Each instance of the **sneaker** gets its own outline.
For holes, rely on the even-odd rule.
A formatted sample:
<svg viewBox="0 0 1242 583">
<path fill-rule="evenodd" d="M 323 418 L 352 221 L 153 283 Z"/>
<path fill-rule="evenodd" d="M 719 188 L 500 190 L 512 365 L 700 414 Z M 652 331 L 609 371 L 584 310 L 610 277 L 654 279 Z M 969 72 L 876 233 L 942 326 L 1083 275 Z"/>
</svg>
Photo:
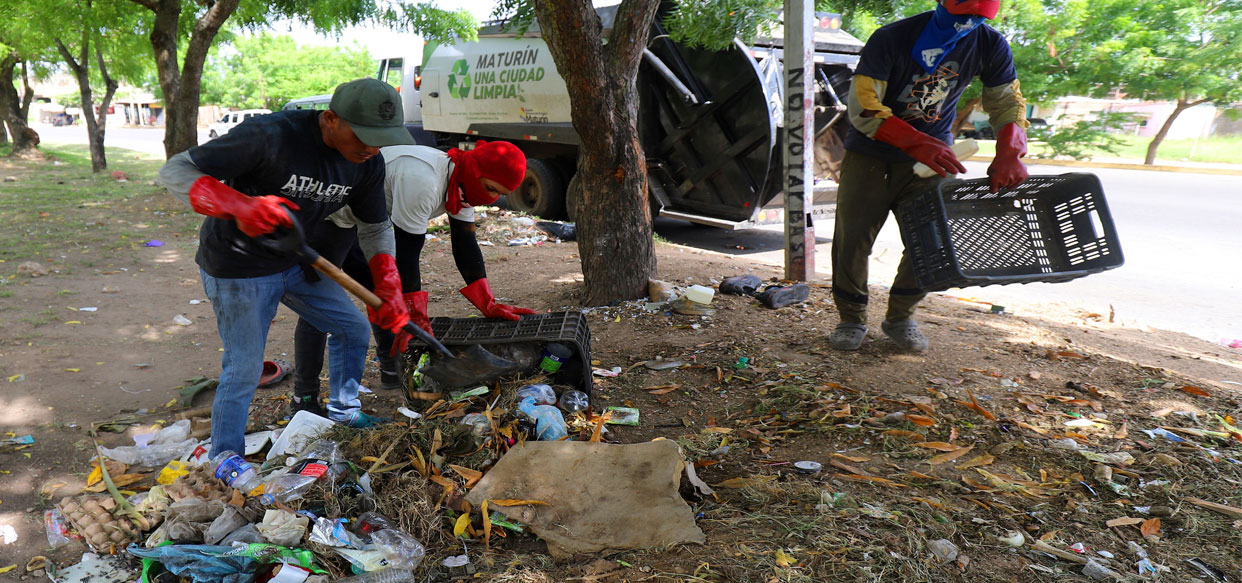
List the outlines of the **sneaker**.
<svg viewBox="0 0 1242 583">
<path fill-rule="evenodd" d="M 317 394 L 298 395 L 293 394 L 290 404 L 290 415 L 293 415 L 300 411 L 304 410 L 319 416 L 327 418 L 327 414 L 321 405 Z"/>
<path fill-rule="evenodd" d="M 903 350 L 913 352 L 925 352 L 929 347 L 928 340 L 919 329 L 916 323 L 912 320 L 907 319 L 894 322 L 884 321 L 882 325 L 883 332 Z"/>
<path fill-rule="evenodd" d="M 753 296 L 762 283 L 759 277 L 752 274 L 747 274 L 725 278 L 719 286 L 720 292 L 724 294 Z"/>
<path fill-rule="evenodd" d="M 809 286 L 802 283 L 798 283 L 788 286 L 782 286 L 776 285 L 768 287 L 755 296 L 761 303 L 770 308 L 777 309 L 807 300 L 809 296 Z"/>
<path fill-rule="evenodd" d="M 837 350 L 849 351 L 858 350 L 864 342 L 867 331 L 867 326 L 859 323 L 840 322 L 829 337 L 829 343 L 831 347 Z"/>
<path fill-rule="evenodd" d="M 383 390 L 393 390 L 401 388 L 401 380 L 399 375 L 395 372 L 380 370 L 380 383 L 379 388 Z"/>
<path fill-rule="evenodd" d="M 391 419 L 379 417 L 371 416 L 360 410 L 355 410 L 344 419 L 335 421 L 352 428 L 369 428 L 377 426 L 381 424 L 391 422 Z"/>
</svg>

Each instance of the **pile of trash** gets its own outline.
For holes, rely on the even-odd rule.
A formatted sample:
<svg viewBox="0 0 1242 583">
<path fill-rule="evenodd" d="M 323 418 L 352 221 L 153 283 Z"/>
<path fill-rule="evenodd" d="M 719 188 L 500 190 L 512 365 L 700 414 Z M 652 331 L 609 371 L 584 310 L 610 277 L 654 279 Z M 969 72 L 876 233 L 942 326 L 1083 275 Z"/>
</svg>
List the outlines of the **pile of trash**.
<svg viewBox="0 0 1242 583">
<path fill-rule="evenodd" d="M 366 430 L 348 428 L 301 410 L 281 429 L 248 433 L 245 452 L 226 451 L 209 458 L 210 443 L 193 439 L 190 419 L 138 435 L 133 446 L 99 449 L 86 491 L 63 498 L 44 515 L 49 543 L 54 548 L 79 540 L 89 547 L 79 567 L 46 567 L 54 581 L 85 581 L 74 573 L 90 574 L 91 581 L 177 581 L 246 583 L 269 580 L 284 583 L 343 581 L 375 583 L 410 580 L 416 572 L 431 579 L 473 575 L 475 559 L 503 538 L 535 535 L 546 541 L 553 555 L 704 541 L 690 508 L 677 492 L 687 464 L 678 445 L 667 441 L 622 446 L 604 442 L 607 424 L 630 424 L 625 415 L 593 411 L 588 394 L 566 386 L 558 390 L 534 377 L 449 393 L 434 401 L 409 399 L 400 419 Z M 615 478 L 597 480 L 605 471 Z"/>
</svg>

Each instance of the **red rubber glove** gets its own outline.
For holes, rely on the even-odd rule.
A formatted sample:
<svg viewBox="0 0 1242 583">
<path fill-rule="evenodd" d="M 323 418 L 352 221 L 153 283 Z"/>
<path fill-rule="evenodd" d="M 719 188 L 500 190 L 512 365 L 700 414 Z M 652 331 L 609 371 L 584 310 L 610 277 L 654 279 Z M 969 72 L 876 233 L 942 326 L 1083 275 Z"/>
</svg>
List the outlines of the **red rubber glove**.
<svg viewBox="0 0 1242 583">
<path fill-rule="evenodd" d="M 391 331 L 395 334 L 399 334 L 401 330 L 410 320 L 407 308 L 401 297 L 401 284 L 394 257 L 388 254 L 380 253 L 373 256 L 369 262 L 369 266 L 374 286 L 373 292 L 384 302 L 379 308 L 372 308 L 368 306 L 368 315 L 371 322 Z"/>
<path fill-rule="evenodd" d="M 232 188 L 209 176 L 203 176 L 196 180 L 189 190 L 189 197 L 192 208 L 198 213 L 220 219 L 234 219 L 242 232 L 250 237 L 258 237 L 272 232 L 279 226 L 292 226 L 286 207 L 296 211 L 300 207 L 290 200 L 276 196 L 248 196 Z"/>
<path fill-rule="evenodd" d="M 458 291 L 469 300 L 485 317 L 512 320 L 519 320 L 521 315 L 533 315 L 539 313 L 534 310 L 496 303 L 487 278 L 480 278 Z"/>
<path fill-rule="evenodd" d="M 427 314 L 428 298 L 428 293 L 424 291 L 405 293 L 403 296 L 411 322 L 434 337 L 434 333 Z M 413 339 L 413 335 L 403 329 L 397 332 L 389 355 L 394 357 L 398 353 L 403 353 L 407 351 L 409 342 Z"/>
<path fill-rule="evenodd" d="M 950 174 L 964 174 L 966 170 L 948 145 L 941 141 L 917 130 L 906 122 L 894 116 L 886 119 L 875 133 L 875 139 L 897 147 L 914 159 L 926 165 L 942 177 L 946 177 Z"/>
<path fill-rule="evenodd" d="M 1015 123 L 1009 123 L 1000 130 L 996 137 L 996 154 L 986 173 L 991 177 L 991 192 L 995 193 L 1000 189 L 1006 189 L 1016 187 L 1028 178 L 1029 174 L 1025 166 L 1019 159 L 1027 154 L 1027 138 L 1025 130 Z"/>
</svg>

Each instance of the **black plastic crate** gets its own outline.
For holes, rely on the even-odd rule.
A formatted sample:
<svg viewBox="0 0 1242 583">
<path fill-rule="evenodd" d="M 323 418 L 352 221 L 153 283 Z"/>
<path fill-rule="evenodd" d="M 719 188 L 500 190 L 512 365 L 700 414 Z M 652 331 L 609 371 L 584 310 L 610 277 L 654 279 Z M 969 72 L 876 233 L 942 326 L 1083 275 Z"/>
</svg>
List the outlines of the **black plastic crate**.
<svg viewBox="0 0 1242 583">
<path fill-rule="evenodd" d="M 574 357 L 580 360 L 581 378 L 578 382 L 580 390 L 593 397 L 593 381 L 590 351 L 590 335 L 585 315 L 576 311 L 521 316 L 517 321 L 499 319 L 434 317 L 430 321 L 436 338 L 446 346 L 481 345 L 526 342 L 560 343 L 567 345 L 574 350 Z"/>
<path fill-rule="evenodd" d="M 1089 173 L 1071 173 L 1049 176 L 1032 176 L 1016 188 L 991 193 L 989 179 L 942 181 L 937 188 L 902 202 L 897 209 L 902 238 L 921 287 L 929 292 L 959 287 L 1038 282 L 1063 282 L 1117 267 L 1124 261 L 1113 222 L 1098 177 Z"/>
</svg>

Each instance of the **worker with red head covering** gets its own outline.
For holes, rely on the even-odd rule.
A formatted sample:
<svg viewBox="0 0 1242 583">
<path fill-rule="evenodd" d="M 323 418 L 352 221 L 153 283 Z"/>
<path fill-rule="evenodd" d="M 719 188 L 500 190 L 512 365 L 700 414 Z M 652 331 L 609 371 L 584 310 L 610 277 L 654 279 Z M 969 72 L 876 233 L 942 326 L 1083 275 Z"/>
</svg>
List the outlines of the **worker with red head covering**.
<svg viewBox="0 0 1242 583">
<path fill-rule="evenodd" d="M 538 312 L 497 302 L 487 279 L 483 256 L 475 236 L 474 207 L 488 205 L 517 189 L 526 175 L 526 155 L 512 143 L 479 141 L 469 150 L 454 148 L 446 152 L 427 146 L 407 145 L 379 149 L 386 165 L 385 191 L 396 242 L 396 264 L 411 322 L 431 333 L 428 311 L 429 294 L 421 289 L 419 261 L 430 219 L 447 213 L 452 253 L 466 286 L 459 290 L 485 317 L 513 320 Z M 302 319 L 295 332 L 294 410 L 318 411 L 319 377 L 323 359 L 324 334 Z M 313 246 L 332 261 L 332 250 L 347 249 L 337 264 L 367 286 L 367 273 L 357 268 L 361 256 L 352 233 L 356 220 L 347 208 L 321 224 L 312 237 Z M 396 353 L 405 351 L 410 337 L 373 326 L 381 375 L 381 389 L 399 389 Z"/>
<path fill-rule="evenodd" d="M 850 128 L 845 141 L 831 254 L 834 299 L 841 321 L 829 338 L 831 347 L 841 350 L 858 350 L 867 334 L 868 263 L 874 241 L 889 213 L 906 199 L 936 187 L 937 183 L 950 175 L 967 172 L 950 147 L 958 99 L 976 76 L 983 84 L 982 105 L 996 134 L 996 155 L 988 170 L 992 191 L 1018 186 L 1029 176 L 1020 158 L 1026 154 L 1026 113 L 1010 48 L 1004 36 L 983 22 L 997 15 L 1000 0 L 941 0 L 933 10 L 879 28 L 866 42 L 853 78 L 848 105 Z M 908 254 L 903 254 L 891 289 L 882 331 L 904 351 L 923 352 L 929 343 L 912 318 L 925 293 L 918 285 Z M 920 179 L 913 171 L 919 161 L 939 175 Z"/>
</svg>

